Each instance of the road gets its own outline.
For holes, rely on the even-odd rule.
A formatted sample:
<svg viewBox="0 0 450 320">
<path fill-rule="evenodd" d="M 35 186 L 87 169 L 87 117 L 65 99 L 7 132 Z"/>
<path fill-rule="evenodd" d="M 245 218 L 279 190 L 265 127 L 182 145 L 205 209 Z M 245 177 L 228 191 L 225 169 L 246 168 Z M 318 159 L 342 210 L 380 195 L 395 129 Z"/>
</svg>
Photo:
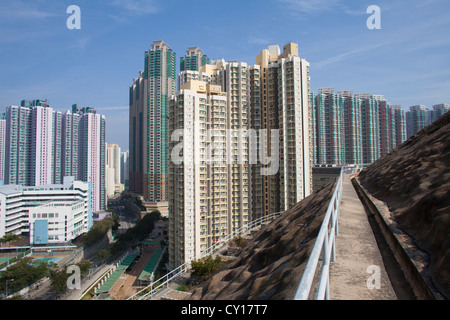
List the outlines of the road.
<svg viewBox="0 0 450 320">
<path fill-rule="evenodd" d="M 108 207 L 114 209 L 115 213 L 120 217 L 120 222 L 119 233 L 122 233 L 126 231 L 126 230 L 135 226 L 137 219 L 137 217 L 133 214 L 129 213 L 124 207 L 119 198 L 114 200 L 108 203 Z"/>
</svg>

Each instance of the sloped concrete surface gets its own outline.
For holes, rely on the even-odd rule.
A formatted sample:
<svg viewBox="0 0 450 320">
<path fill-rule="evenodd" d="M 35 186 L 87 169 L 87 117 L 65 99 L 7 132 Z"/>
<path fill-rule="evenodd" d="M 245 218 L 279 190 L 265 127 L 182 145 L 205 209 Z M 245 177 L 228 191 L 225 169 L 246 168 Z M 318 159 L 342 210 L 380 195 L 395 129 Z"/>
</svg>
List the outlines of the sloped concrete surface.
<svg viewBox="0 0 450 320">
<path fill-rule="evenodd" d="M 343 190 L 339 220 L 339 232 L 336 238 L 336 260 L 330 266 L 330 296 L 331 300 L 397 300 L 397 298 L 388 276 L 373 232 L 363 205 L 360 201 L 352 184 L 350 175 L 345 175 L 343 181 Z"/>
</svg>

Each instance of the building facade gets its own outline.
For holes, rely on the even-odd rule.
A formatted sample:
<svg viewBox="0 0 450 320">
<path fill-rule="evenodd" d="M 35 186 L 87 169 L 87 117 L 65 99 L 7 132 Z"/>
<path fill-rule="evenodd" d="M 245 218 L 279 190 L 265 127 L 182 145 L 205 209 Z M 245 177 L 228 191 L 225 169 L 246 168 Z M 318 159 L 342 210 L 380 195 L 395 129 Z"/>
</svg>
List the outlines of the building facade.
<svg viewBox="0 0 450 320">
<path fill-rule="evenodd" d="M 92 211 L 105 210 L 106 204 L 105 173 L 104 167 L 105 155 L 105 116 L 98 114 L 91 108 L 80 108 L 74 104 L 72 108 L 72 114 L 69 110 L 64 114 L 51 108 L 46 100 L 23 100 L 20 106 L 11 106 L 6 109 L 5 158 L 5 184 L 32 186 L 59 184 L 63 182 L 64 177 L 71 176 L 80 181 L 92 182 Z"/>
<path fill-rule="evenodd" d="M 113 197 L 116 193 L 120 193 L 123 189 L 123 184 L 121 183 L 122 173 L 121 175 L 122 165 L 122 154 L 119 145 L 115 144 L 107 144 L 106 151 L 106 189 L 107 197 Z"/>
<path fill-rule="evenodd" d="M 350 90 L 338 91 L 335 95 L 334 88 L 320 88 L 318 95 L 311 95 L 314 139 L 313 156 L 315 165 L 338 165 L 371 163 L 381 156 L 390 152 L 406 140 L 406 122 L 405 111 L 399 106 L 388 103 L 382 95 L 372 95 L 368 93 L 355 94 Z"/>
<path fill-rule="evenodd" d="M 209 64 L 210 60 L 209 59 L 202 51 L 202 50 L 197 47 L 189 47 L 187 51 L 185 56 L 180 58 L 180 72 L 185 71 L 191 70 L 192 71 L 198 71 L 202 65 L 203 66 Z"/>
<path fill-rule="evenodd" d="M 407 136 L 408 138 L 415 134 L 438 119 L 444 114 L 450 111 L 450 104 L 438 104 L 433 106 L 432 111 L 423 105 L 419 105 L 411 106 L 406 113 L 407 131 Z"/>
<path fill-rule="evenodd" d="M 169 262 L 173 267 L 191 260 L 213 244 L 219 242 L 224 235 L 228 235 L 232 229 L 233 208 L 236 204 L 229 202 L 230 191 L 228 182 L 231 178 L 229 165 L 225 162 L 223 157 L 228 150 L 224 144 L 226 137 L 227 98 L 219 86 L 196 80 L 192 80 L 186 83 L 178 93 L 171 101 L 169 116 L 170 130 L 173 138 L 170 142 L 171 150 L 173 150 L 172 159 L 169 166 L 169 225 Z M 214 140 L 219 144 L 215 150 L 210 147 Z"/>
<path fill-rule="evenodd" d="M 176 164 L 171 158 L 170 167 L 170 187 L 169 220 L 171 224 L 168 240 L 174 245 L 169 251 L 170 264 L 176 265 L 188 261 L 213 244 L 222 241 L 223 237 L 246 224 L 250 221 L 250 186 L 248 122 L 248 67 L 246 63 L 228 62 L 217 60 L 211 65 L 206 65 L 184 83 L 178 93 L 171 101 L 169 117 L 171 135 L 178 130 L 183 130 L 183 164 Z M 178 141 L 171 139 L 170 150 L 177 150 Z M 186 72 L 181 72 L 178 77 L 184 77 Z M 195 80 L 202 79 L 207 81 Z"/>
<path fill-rule="evenodd" d="M 413 135 L 427 126 L 431 123 L 430 115 L 430 111 L 425 105 L 421 105 L 410 106 L 410 110 L 406 113 L 407 125 L 407 137 L 409 138 Z"/>
<path fill-rule="evenodd" d="M 7 116 L 3 113 L 4 114 L 0 114 L 0 184 L 4 183 L 5 175 L 5 157 L 6 131 L 6 122 L 5 117 Z"/>
<path fill-rule="evenodd" d="M 126 187 L 128 187 L 129 181 L 129 151 L 124 151 L 126 152 L 121 152 L 121 174 L 120 183 Z"/>
<path fill-rule="evenodd" d="M 251 119 L 255 119 L 262 129 L 266 130 L 268 138 L 263 143 L 266 150 L 271 150 L 273 144 L 279 144 L 279 171 L 275 174 L 258 176 L 258 172 L 266 166 L 260 163 L 251 167 L 256 174 L 252 176 L 252 196 L 262 200 L 260 205 L 252 207 L 252 216 L 256 218 L 268 214 L 286 210 L 309 195 L 312 191 L 312 177 L 311 173 L 312 155 L 312 132 L 310 92 L 309 63 L 298 56 L 298 43 L 288 43 L 283 48 L 282 53 L 278 45 L 273 45 L 261 51 L 256 58 L 256 63 L 259 67 L 259 84 L 255 88 L 260 92 L 260 99 L 251 99 L 256 104 L 250 104 Z M 278 137 L 270 137 L 273 131 L 280 133 Z"/>
<path fill-rule="evenodd" d="M 133 80 L 133 84 L 130 88 L 130 145 L 130 191 L 134 192 L 143 196 L 145 201 L 152 202 L 167 202 L 168 142 L 168 108 L 169 98 L 176 94 L 176 55 L 164 41 L 154 41 L 151 49 L 145 52 L 145 68 L 138 78 Z"/>
<path fill-rule="evenodd" d="M 173 266 L 189 261 L 210 246 L 221 241 L 227 235 L 262 215 L 285 210 L 293 206 L 312 192 L 311 157 L 311 139 L 309 71 L 309 62 L 299 58 L 297 45 L 292 43 L 285 46 L 282 55 L 275 45 L 257 57 L 257 64 L 250 66 L 243 62 L 214 60 L 196 70 L 181 71 L 178 76 L 179 90 L 171 100 L 169 116 L 170 148 L 178 157 L 181 149 L 182 159 L 191 161 L 175 164 L 172 157 L 169 167 L 169 244 L 169 262 Z M 179 136 L 172 135 L 180 129 L 184 132 L 182 143 Z M 209 160 L 212 153 L 214 161 L 204 161 L 204 157 Z"/>
<path fill-rule="evenodd" d="M 0 238 L 9 233 L 20 235 L 30 235 L 30 244 L 66 244 L 87 231 L 92 227 L 91 183 L 87 182 L 75 181 L 73 177 L 64 177 L 63 184 L 55 184 L 43 186 L 26 187 L 19 185 L 8 185 L 0 186 Z"/>
</svg>

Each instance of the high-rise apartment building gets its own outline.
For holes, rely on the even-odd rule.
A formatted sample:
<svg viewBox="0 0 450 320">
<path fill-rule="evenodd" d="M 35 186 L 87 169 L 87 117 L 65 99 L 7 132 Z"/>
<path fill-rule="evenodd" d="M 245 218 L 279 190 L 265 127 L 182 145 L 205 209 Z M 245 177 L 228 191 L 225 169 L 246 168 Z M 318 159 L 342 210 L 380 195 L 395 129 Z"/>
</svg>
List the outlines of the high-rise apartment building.
<svg viewBox="0 0 450 320">
<path fill-rule="evenodd" d="M 222 241 L 223 237 L 246 224 L 250 221 L 249 203 L 250 195 L 249 147 L 248 128 L 249 119 L 248 104 L 249 95 L 248 76 L 249 69 L 246 63 L 217 60 L 210 65 L 202 66 L 198 72 L 191 73 L 190 79 L 179 80 L 183 85 L 171 102 L 169 118 L 171 134 L 180 129 L 184 131 L 183 142 L 183 162 L 177 164 L 171 158 L 170 167 L 170 187 L 169 220 L 171 224 L 169 238 L 172 245 L 169 251 L 169 259 L 172 266 L 188 261 L 213 244 Z M 175 151 L 179 142 L 171 140 L 170 149 Z M 180 72 L 179 77 L 185 77 L 186 72 Z"/>
<path fill-rule="evenodd" d="M 230 205 L 228 222 L 229 226 L 229 230 L 235 230 L 249 222 L 249 162 L 249 141 L 246 135 L 248 128 L 249 113 L 248 96 L 248 67 L 246 63 L 242 62 L 228 62 L 220 65 L 219 70 L 212 76 L 212 83 L 220 86 L 222 91 L 226 93 L 227 102 L 226 119 L 226 129 L 230 130 L 231 135 L 227 143 L 226 155 L 228 158 L 228 201 Z"/>
<path fill-rule="evenodd" d="M 429 110 L 425 105 L 419 105 L 411 106 L 409 111 L 406 112 L 407 134 L 408 138 L 415 134 L 441 117 L 445 113 L 450 111 L 450 104 L 438 104 L 434 105 L 432 110 Z"/>
<path fill-rule="evenodd" d="M 59 149 L 57 138 L 54 131 L 54 119 L 57 113 L 53 109 L 49 107 L 46 100 L 25 100 L 21 102 L 21 106 L 11 106 L 7 108 L 6 115 L 6 171 L 5 184 L 18 184 L 28 186 L 37 186 L 55 183 L 54 161 L 58 158 L 55 151 Z"/>
<path fill-rule="evenodd" d="M 249 88 L 248 100 L 250 107 L 249 117 L 248 122 L 249 128 L 254 130 L 254 132 L 259 133 L 251 142 L 253 143 L 249 150 L 251 158 L 248 160 L 251 160 L 261 154 L 263 150 L 261 144 L 265 142 L 262 141 L 262 121 L 261 78 L 261 67 L 255 64 L 248 67 L 248 90 Z M 250 175 L 249 191 L 251 196 L 249 200 L 250 202 L 250 212 L 252 220 L 263 215 L 264 209 L 264 194 L 263 192 L 265 187 L 263 184 L 262 166 L 261 159 L 258 161 L 250 161 L 249 167 Z"/>
<path fill-rule="evenodd" d="M 79 145 L 78 168 L 78 176 L 79 180 L 84 181 L 91 182 L 92 192 L 92 199 L 93 211 L 105 210 L 107 204 L 106 191 L 105 164 L 106 166 L 105 137 L 106 123 L 105 116 L 98 114 L 91 108 L 82 108 L 80 112 L 81 114 L 79 126 Z"/>
<path fill-rule="evenodd" d="M 410 110 L 406 113 L 407 127 L 407 137 L 409 138 L 413 135 L 427 126 L 431 124 L 430 115 L 430 111 L 425 105 L 421 105 L 410 106 Z"/>
<path fill-rule="evenodd" d="M 164 41 L 154 41 L 151 49 L 145 52 L 145 70 L 140 72 L 139 78 L 133 80 L 133 84 L 130 88 L 130 115 L 129 119 L 130 141 L 130 190 L 143 196 L 145 201 L 156 203 L 167 203 L 168 155 L 168 108 L 169 98 L 176 93 L 176 55 Z"/>
<path fill-rule="evenodd" d="M 318 95 L 311 95 L 314 139 L 314 165 L 337 165 L 371 163 L 406 140 L 406 132 L 405 113 L 400 106 L 388 104 L 383 95 L 355 94 L 350 90 L 338 91 L 336 95 L 333 88 L 321 88 Z M 333 150 L 334 145 L 339 147 Z M 341 111 L 332 111 L 336 109 Z M 344 143 L 337 142 L 344 141 Z"/>
<path fill-rule="evenodd" d="M 317 134 L 317 146 L 321 151 L 321 162 L 329 164 L 340 164 L 345 162 L 345 145 L 346 141 L 345 130 L 345 118 L 344 99 L 339 95 L 334 92 L 334 88 L 329 87 L 327 88 L 320 88 L 318 93 L 315 97 L 315 111 L 319 113 L 315 116 L 321 124 L 315 128 L 321 130 Z"/>
<path fill-rule="evenodd" d="M 270 130 L 279 130 L 279 141 L 270 138 L 266 139 L 266 150 L 270 150 L 273 143 L 280 143 L 280 166 L 278 174 L 256 177 L 252 176 L 252 184 L 263 187 L 260 195 L 255 187 L 256 194 L 252 192 L 253 197 L 260 197 L 262 201 L 260 212 L 252 210 L 255 218 L 263 215 L 288 209 L 311 193 L 312 183 L 311 167 L 312 161 L 312 124 L 310 120 L 311 113 L 310 94 L 309 63 L 298 56 L 298 45 L 294 43 L 288 43 L 283 48 L 282 54 L 278 45 L 274 45 L 262 50 L 256 58 L 256 63 L 259 67 L 260 88 L 258 88 L 261 95 L 255 109 L 250 105 L 252 117 L 261 122 L 261 129 L 266 129 L 270 136 Z M 256 165 L 251 168 L 257 170 L 264 167 Z"/>
<path fill-rule="evenodd" d="M 433 110 L 431 111 L 432 115 L 431 118 L 431 122 L 433 122 L 440 118 L 441 116 L 450 111 L 450 104 L 438 104 L 433 106 Z"/>
<path fill-rule="evenodd" d="M 381 156 L 381 150 L 379 141 L 380 133 L 379 108 L 378 99 L 372 96 L 368 93 L 361 93 L 354 96 L 361 100 L 361 113 L 363 136 L 363 163 L 372 163 L 376 160 Z"/>
<path fill-rule="evenodd" d="M 23 100 L 20 106 L 9 106 L 6 111 L 6 135 L 5 184 L 10 184 L 26 186 L 36 186 L 62 183 L 65 176 L 72 176 L 77 180 L 91 182 L 93 195 L 92 210 L 98 211 L 106 208 L 104 166 L 102 162 L 105 158 L 104 146 L 105 142 L 105 116 L 96 113 L 93 108 L 79 108 L 74 104 L 73 109 L 73 115 L 69 112 L 63 113 L 52 109 L 46 100 Z"/>
<path fill-rule="evenodd" d="M 202 51 L 202 50 L 197 47 L 189 47 L 187 51 L 185 56 L 180 58 L 180 72 L 183 71 L 197 71 L 201 68 L 200 67 L 210 63 L 209 59 Z"/>
<path fill-rule="evenodd" d="M 79 143 L 79 127 L 81 115 L 77 111 L 76 109 L 74 113 L 68 110 L 63 114 L 62 121 L 62 158 L 61 160 L 62 164 L 61 168 L 62 172 L 62 176 L 73 176 L 78 178 L 78 159 L 80 150 Z M 74 105 L 73 108 L 77 108 Z"/>
<path fill-rule="evenodd" d="M 106 192 L 108 197 L 114 196 L 116 192 L 120 192 L 123 188 L 121 184 L 121 171 L 122 167 L 121 158 L 121 150 L 118 144 L 107 144 L 106 157 Z"/>
<path fill-rule="evenodd" d="M 0 115 L 0 184 L 4 183 L 5 171 L 5 143 L 6 135 L 5 137 L 6 129 L 6 122 L 5 117 L 6 117 L 5 113 L 1 114 Z"/>
<path fill-rule="evenodd" d="M 169 262 L 173 267 L 189 261 L 233 230 L 231 225 L 232 219 L 233 207 L 239 203 L 229 202 L 229 198 L 232 194 L 229 189 L 230 169 L 224 158 L 228 150 L 225 144 L 227 132 L 227 101 L 226 94 L 220 90 L 220 86 L 208 84 L 202 81 L 192 80 L 185 84 L 172 100 L 169 114 L 170 132 L 181 138 L 170 141 L 171 150 L 177 151 L 173 154 L 169 167 L 169 184 L 170 188 L 169 195 Z M 211 143 L 219 143 L 216 149 L 211 148 Z"/>
<path fill-rule="evenodd" d="M 384 100 L 378 100 L 379 108 L 380 137 L 380 150 L 381 156 L 387 154 L 395 148 L 397 139 L 396 138 L 395 111 L 387 101 L 383 99 Z"/>
<path fill-rule="evenodd" d="M 391 105 L 392 109 L 394 110 L 395 124 L 395 146 L 399 146 L 400 145 L 405 141 L 407 140 L 406 113 L 405 112 L 400 105 Z"/>
<path fill-rule="evenodd" d="M 128 186 L 129 176 L 129 151 L 124 151 L 126 152 L 121 152 L 121 161 L 120 159 L 121 165 L 121 171 L 120 169 L 121 174 L 120 183 L 125 186 Z"/>
<path fill-rule="evenodd" d="M 284 55 L 276 63 L 278 66 L 278 99 L 279 113 L 278 117 L 280 126 L 280 140 L 281 144 L 280 153 L 280 211 L 286 211 L 305 198 L 312 192 L 311 141 L 310 108 L 309 101 L 310 83 L 309 74 L 309 64 L 306 60 L 298 58 L 298 54 L 289 55 L 283 52 Z M 296 44 L 288 44 L 284 49 L 285 52 L 289 46 L 292 47 L 289 51 L 299 52 Z"/>
<path fill-rule="evenodd" d="M 353 91 L 349 90 L 344 90 L 336 92 L 342 101 L 344 112 L 344 125 L 345 153 L 345 160 L 340 163 L 359 164 L 363 163 L 363 138 L 361 114 L 361 101 L 353 96 Z"/>
<path fill-rule="evenodd" d="M 278 45 L 270 45 L 267 49 L 263 49 L 256 57 L 256 65 L 259 66 L 259 76 L 260 80 L 259 88 L 260 96 L 259 103 L 251 106 L 251 119 L 258 119 L 259 126 L 258 129 L 266 130 L 267 141 L 260 141 L 259 146 L 261 149 L 264 142 L 266 150 L 271 150 L 272 145 L 280 142 L 272 140 L 270 134 L 271 130 L 280 130 L 278 119 L 278 103 L 277 94 L 278 90 L 277 79 L 277 67 L 269 68 L 270 63 L 278 61 L 281 54 L 280 49 Z M 251 178 L 253 182 L 251 186 L 253 199 L 257 199 L 255 205 L 252 206 L 252 215 L 254 219 L 258 218 L 262 216 L 280 211 L 280 181 L 279 172 L 272 175 L 264 175 L 258 174 L 265 165 L 259 162 L 252 165 L 251 169 L 254 173 Z M 256 100 L 256 92 L 254 96 Z"/>
</svg>

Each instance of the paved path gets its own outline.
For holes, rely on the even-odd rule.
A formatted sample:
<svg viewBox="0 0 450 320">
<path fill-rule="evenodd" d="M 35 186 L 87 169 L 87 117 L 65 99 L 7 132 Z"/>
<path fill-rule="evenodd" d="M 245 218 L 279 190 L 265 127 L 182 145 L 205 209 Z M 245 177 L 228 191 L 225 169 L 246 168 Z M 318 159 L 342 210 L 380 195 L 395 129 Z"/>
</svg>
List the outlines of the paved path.
<svg viewBox="0 0 450 320">
<path fill-rule="evenodd" d="M 397 300 L 396 296 L 383 264 L 382 258 L 378 248 L 376 240 L 368 220 L 366 212 L 357 195 L 352 184 L 350 175 L 344 175 L 343 186 L 343 190 L 339 220 L 339 233 L 336 238 L 336 260 L 330 266 L 330 300 Z"/>
<path fill-rule="evenodd" d="M 140 259 L 136 263 L 133 267 L 131 271 L 123 274 L 115 284 L 109 293 L 112 299 L 117 300 L 125 300 L 136 293 L 140 287 L 138 285 L 137 280 L 147 264 L 156 248 L 157 247 L 153 245 L 149 245 L 144 251 Z"/>
</svg>

